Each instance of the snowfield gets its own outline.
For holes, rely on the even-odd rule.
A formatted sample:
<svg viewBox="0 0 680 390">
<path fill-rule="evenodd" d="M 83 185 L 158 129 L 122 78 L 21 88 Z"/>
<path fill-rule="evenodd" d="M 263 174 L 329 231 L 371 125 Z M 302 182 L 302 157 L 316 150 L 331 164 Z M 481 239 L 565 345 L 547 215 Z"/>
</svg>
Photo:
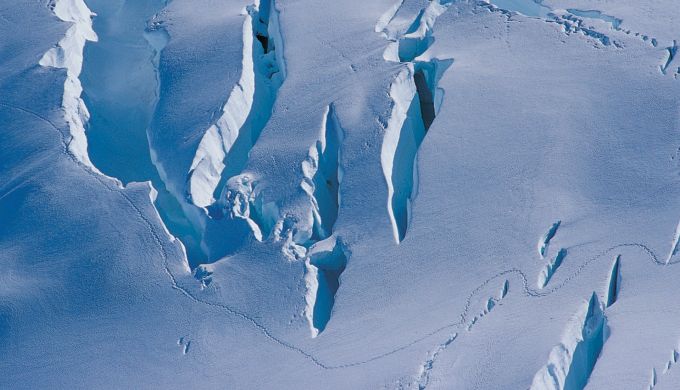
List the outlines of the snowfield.
<svg viewBox="0 0 680 390">
<path fill-rule="evenodd" d="M 680 8 L 674 0 L 330 0 L 0 0 L 0 246 L 0 389 L 204 388 L 211 389 L 680 389 L 680 306 L 677 302 L 680 251 Z"/>
</svg>

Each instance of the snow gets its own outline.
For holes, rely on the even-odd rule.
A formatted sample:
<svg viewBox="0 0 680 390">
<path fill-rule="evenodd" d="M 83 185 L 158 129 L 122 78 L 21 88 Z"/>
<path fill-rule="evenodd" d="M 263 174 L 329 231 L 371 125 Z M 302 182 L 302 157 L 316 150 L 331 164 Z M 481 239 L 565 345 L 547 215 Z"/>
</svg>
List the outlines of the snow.
<svg viewBox="0 0 680 390">
<path fill-rule="evenodd" d="M 644 1 L 565 0 L 523 1 L 376 0 L 372 1 L 252 0 L 66 0 L 34 2 L 0 1 L 0 119 L 4 125 L 0 156 L 0 277 L 0 388 L 87 388 L 570 389 L 677 388 L 680 383 L 677 292 L 680 191 L 680 64 L 676 54 L 680 17 L 672 0 Z"/>
</svg>

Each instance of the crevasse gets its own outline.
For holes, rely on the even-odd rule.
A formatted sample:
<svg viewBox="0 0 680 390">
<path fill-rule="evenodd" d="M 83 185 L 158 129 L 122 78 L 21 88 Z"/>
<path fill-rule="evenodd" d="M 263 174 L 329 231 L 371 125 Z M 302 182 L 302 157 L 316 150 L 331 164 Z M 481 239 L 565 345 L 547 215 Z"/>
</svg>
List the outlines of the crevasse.
<svg viewBox="0 0 680 390">
<path fill-rule="evenodd" d="M 229 178 L 239 174 L 245 165 L 250 151 L 270 118 L 278 90 L 285 78 L 286 73 L 277 11 L 273 0 L 268 0 L 263 2 L 258 1 L 244 10 L 242 71 L 239 82 L 235 85 L 222 109 L 222 115 L 208 128 L 200 142 L 188 174 L 187 198 L 195 205 L 205 209 L 214 217 L 221 217 L 220 206 L 207 209 L 226 193 L 224 189 Z"/>
<path fill-rule="evenodd" d="M 565 329 L 560 343 L 551 350 L 546 365 L 539 370 L 534 377 L 530 390 L 575 390 L 584 388 L 599 356 L 607 337 L 607 321 L 604 311 L 604 306 L 594 292 L 589 301 L 583 305 L 573 318 L 569 322 Z"/>
<path fill-rule="evenodd" d="M 212 124 L 208 129 L 200 142 L 190 169 L 188 190 L 191 201 L 198 207 L 207 207 L 216 201 L 213 196 L 225 167 L 224 160 L 234 144 L 245 122 L 252 107 L 255 90 L 255 72 L 253 60 L 253 18 L 251 13 L 247 11 L 243 25 L 243 45 L 242 68 L 240 80 L 233 88 L 227 101 L 223 107 L 222 114 L 216 123 Z"/>
</svg>

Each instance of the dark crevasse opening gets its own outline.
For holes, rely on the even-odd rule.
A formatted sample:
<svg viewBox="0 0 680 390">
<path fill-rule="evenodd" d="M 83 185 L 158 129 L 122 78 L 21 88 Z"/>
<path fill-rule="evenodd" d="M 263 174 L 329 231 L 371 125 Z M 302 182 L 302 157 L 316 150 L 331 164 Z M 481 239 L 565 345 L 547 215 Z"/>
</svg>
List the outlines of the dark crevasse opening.
<svg viewBox="0 0 680 390">
<path fill-rule="evenodd" d="M 422 69 L 415 72 L 414 76 L 414 80 L 416 87 L 420 106 L 421 116 L 425 130 L 427 131 L 430 127 L 435 117 L 434 96 L 430 87 L 427 83 L 426 77 Z"/>
<path fill-rule="evenodd" d="M 256 39 L 257 39 L 264 50 L 265 55 L 268 51 L 268 44 L 269 38 L 266 36 L 259 33 L 256 34 Z"/>
<path fill-rule="evenodd" d="M 125 184 L 132 182 L 151 181 L 158 194 L 155 205 L 168 229 L 184 243 L 189 258 L 201 260 L 206 257 L 200 247 L 200 235 L 186 216 L 179 203 L 166 189 L 152 161 L 147 133 L 158 99 L 159 90 L 158 61 L 160 51 L 167 42 L 167 34 L 163 29 L 155 30 L 147 28 L 147 21 L 167 4 L 167 0 L 139 0 L 134 2 L 122 0 L 86 0 L 87 5 L 96 15 L 93 20 L 93 27 L 99 38 L 98 42 L 89 42 L 85 47 L 82 73 L 80 77 L 83 88 L 83 99 L 90 113 L 90 119 L 87 125 L 88 151 L 93 164 L 105 174 L 116 178 Z"/>
</svg>

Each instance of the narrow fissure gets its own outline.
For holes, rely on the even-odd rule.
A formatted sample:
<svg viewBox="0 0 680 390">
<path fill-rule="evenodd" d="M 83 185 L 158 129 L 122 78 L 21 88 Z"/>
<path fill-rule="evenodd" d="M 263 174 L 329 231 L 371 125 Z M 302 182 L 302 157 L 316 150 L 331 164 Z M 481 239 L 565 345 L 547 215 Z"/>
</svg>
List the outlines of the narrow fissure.
<svg viewBox="0 0 680 390">
<path fill-rule="evenodd" d="M 660 67 L 661 72 L 665 75 L 667 72 L 672 62 L 673 62 L 678 50 L 678 46 L 677 41 L 674 40 L 672 46 L 666 48 L 668 55 L 667 53 L 667 58 L 666 62 L 662 65 Z"/>
<path fill-rule="evenodd" d="M 567 249 L 561 248 L 555 256 L 545 265 L 543 269 L 539 275 L 537 284 L 539 288 L 545 288 L 548 284 L 554 275 L 557 270 L 562 264 L 563 261 L 567 254 Z"/>
<path fill-rule="evenodd" d="M 612 267 L 609 279 L 606 301 L 606 307 L 610 307 L 612 305 L 617 301 L 620 287 L 620 278 L 621 280 L 620 271 L 620 260 L 621 256 L 620 255 L 616 257 Z"/>
<path fill-rule="evenodd" d="M 544 258 L 547 253 L 548 247 L 551 241 L 555 236 L 561 224 L 561 220 L 557 220 L 557 221 L 553 223 L 546 233 L 543 236 L 540 240 L 538 246 L 538 251 L 541 258 Z"/>
<path fill-rule="evenodd" d="M 443 73 L 450 65 L 451 61 L 440 61 L 436 59 L 428 62 L 415 62 L 410 82 L 415 93 L 410 103 L 400 130 L 392 161 L 391 173 L 389 177 L 391 186 L 390 209 L 395 229 L 395 240 L 400 243 L 405 237 L 410 217 L 411 203 L 417 190 L 416 167 L 417 152 L 435 118 L 443 92 L 437 89 L 437 84 Z M 439 91 L 439 99 L 435 96 Z"/>
<path fill-rule="evenodd" d="M 256 33 L 256 37 L 262 47 L 265 54 L 268 53 L 268 37 L 258 33 L 257 35 Z"/>
<path fill-rule="evenodd" d="M 388 60 L 408 64 L 408 72 L 397 76 L 392 85 L 390 95 L 394 103 L 383 141 L 381 156 L 383 170 L 388 186 L 388 210 L 395 240 L 398 244 L 404 240 L 410 219 L 411 204 L 417 193 L 417 173 L 416 164 L 418 149 L 435 119 L 443 98 L 443 90 L 437 87 L 440 78 L 452 63 L 452 59 L 440 60 L 419 61 L 418 57 L 427 51 L 434 42 L 433 29 L 436 19 L 448 9 L 453 1 L 447 0 L 432 0 L 420 11 L 408 28 L 402 35 L 391 30 L 389 24 L 383 31 L 390 42 L 383 56 Z"/>
<path fill-rule="evenodd" d="M 307 316 L 312 329 L 312 336 L 316 337 L 323 332 L 331 318 L 332 311 L 335 303 L 335 297 L 340 285 L 340 277 L 347 265 L 348 255 L 343 243 L 338 239 L 329 238 L 334 242 L 320 242 L 318 247 L 312 247 L 308 256 L 307 265 L 308 301 Z"/>
<path fill-rule="evenodd" d="M 341 147 L 344 136 L 342 128 L 338 124 L 332 104 L 330 105 L 324 121 L 324 138 L 316 143 L 316 153 L 318 157 L 317 170 L 312 180 L 314 185 L 313 198 L 316 203 L 315 207 L 318 217 L 314 219 L 318 227 L 314 229 L 317 241 L 328 237 L 331 233 L 337 217 L 340 202 L 339 189 L 342 178 L 342 173 L 340 164 L 341 154 Z"/>
<path fill-rule="evenodd" d="M 329 105 L 322 124 L 322 133 L 320 139 L 310 151 L 310 157 L 302 164 L 306 179 L 303 183 L 303 188 L 310 195 L 313 202 L 314 226 L 310 241 L 312 244 L 307 254 L 306 263 L 307 304 L 306 313 L 314 338 L 327 327 L 335 302 L 335 296 L 340 286 L 340 278 L 347 264 L 349 254 L 340 238 L 333 236 L 333 230 L 341 201 L 339 192 L 343 174 L 341 163 L 344 132 L 338 121 L 332 104 Z"/>
</svg>

